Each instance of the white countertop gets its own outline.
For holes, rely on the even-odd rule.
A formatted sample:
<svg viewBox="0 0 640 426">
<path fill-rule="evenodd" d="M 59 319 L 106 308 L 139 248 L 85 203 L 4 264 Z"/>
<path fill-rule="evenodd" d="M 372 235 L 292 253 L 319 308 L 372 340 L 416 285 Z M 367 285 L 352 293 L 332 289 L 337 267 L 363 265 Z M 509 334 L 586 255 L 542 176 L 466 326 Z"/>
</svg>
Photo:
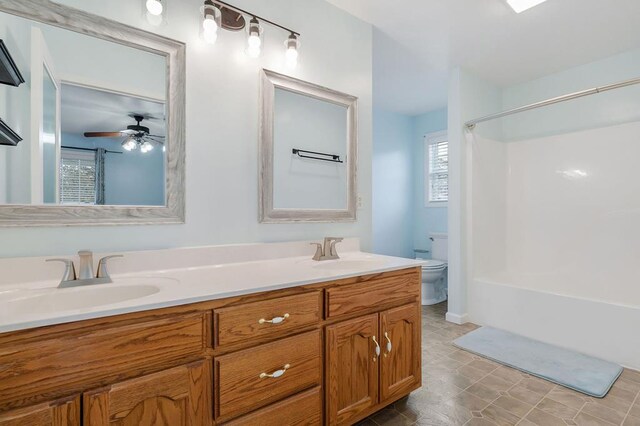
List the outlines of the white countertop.
<svg viewBox="0 0 640 426">
<path fill-rule="evenodd" d="M 341 259 L 321 262 L 312 261 L 308 256 L 287 257 L 263 260 L 147 271 L 112 275 L 113 283 L 64 289 L 57 289 L 58 280 L 35 281 L 13 285 L 5 284 L 0 287 L 0 332 L 5 332 L 141 311 L 281 289 L 357 276 L 421 266 L 422 261 L 377 255 L 354 251 L 341 254 Z M 129 294 L 136 298 L 120 301 Z"/>
</svg>

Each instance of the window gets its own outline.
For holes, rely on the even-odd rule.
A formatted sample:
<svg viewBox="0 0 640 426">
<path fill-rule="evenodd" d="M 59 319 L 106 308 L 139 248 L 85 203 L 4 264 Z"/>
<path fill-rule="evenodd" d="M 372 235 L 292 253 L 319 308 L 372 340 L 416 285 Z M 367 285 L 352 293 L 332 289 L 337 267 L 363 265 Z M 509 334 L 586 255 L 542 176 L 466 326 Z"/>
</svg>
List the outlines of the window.
<svg viewBox="0 0 640 426">
<path fill-rule="evenodd" d="M 448 139 L 446 133 L 437 133 L 425 135 L 425 185 L 426 189 L 425 194 L 425 205 L 430 206 L 445 206 L 448 200 Z"/>
<path fill-rule="evenodd" d="M 91 151 L 83 151 L 71 149 L 61 149 L 60 180 L 60 200 L 61 204 L 96 204 L 96 163 L 95 152 Z"/>
</svg>

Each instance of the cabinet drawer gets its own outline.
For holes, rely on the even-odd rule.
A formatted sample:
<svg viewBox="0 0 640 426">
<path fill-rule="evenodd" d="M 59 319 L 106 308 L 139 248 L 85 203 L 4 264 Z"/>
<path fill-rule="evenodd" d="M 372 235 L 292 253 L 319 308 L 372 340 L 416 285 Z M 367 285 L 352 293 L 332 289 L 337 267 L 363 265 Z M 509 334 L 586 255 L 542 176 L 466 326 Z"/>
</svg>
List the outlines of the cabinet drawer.
<svg viewBox="0 0 640 426">
<path fill-rule="evenodd" d="M 316 387 L 308 391 L 301 393 L 277 403 L 273 404 L 233 421 L 225 424 L 229 426 L 280 426 L 284 425 L 295 426 L 318 425 L 322 424 L 322 404 L 320 387 Z"/>
<path fill-rule="evenodd" d="M 138 322 L 118 325 L 113 323 L 60 333 L 32 333 L 28 339 L 0 345 L 0 406 L 7 408 L 27 401 L 36 402 L 92 387 L 102 386 L 114 381 L 150 372 L 174 363 L 182 363 L 200 357 L 204 347 L 206 314 L 196 313 L 159 319 L 142 319 Z"/>
<path fill-rule="evenodd" d="M 280 337 L 306 326 L 317 324 L 321 318 L 321 291 L 314 292 L 251 303 L 220 309 L 214 311 L 214 324 L 216 332 L 216 346 L 228 345 L 248 340 L 272 337 Z"/>
<path fill-rule="evenodd" d="M 387 305 L 409 303 L 420 297 L 420 273 L 418 269 L 412 270 L 380 277 L 357 283 L 337 286 L 326 289 L 326 302 L 327 318 L 370 311 L 380 305 Z"/>
<path fill-rule="evenodd" d="M 321 355 L 321 333 L 320 329 L 269 343 L 253 348 L 214 358 L 215 367 L 214 380 L 215 380 L 216 418 L 219 422 L 233 418 L 287 397 L 306 389 L 320 384 L 322 374 Z M 274 378 L 266 376 L 262 373 L 271 374 L 276 373 Z"/>
</svg>

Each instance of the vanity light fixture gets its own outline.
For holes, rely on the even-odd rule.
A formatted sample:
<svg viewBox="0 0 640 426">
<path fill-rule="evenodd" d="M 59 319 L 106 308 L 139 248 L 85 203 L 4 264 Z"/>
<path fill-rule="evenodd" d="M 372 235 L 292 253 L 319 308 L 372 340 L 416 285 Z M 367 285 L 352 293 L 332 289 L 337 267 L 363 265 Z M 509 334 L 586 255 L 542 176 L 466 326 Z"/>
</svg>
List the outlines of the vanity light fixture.
<svg viewBox="0 0 640 426">
<path fill-rule="evenodd" d="M 164 9 L 161 0 L 146 0 L 146 6 L 147 12 L 151 14 L 151 15 L 158 16 L 162 15 Z"/>
<path fill-rule="evenodd" d="M 165 10 L 164 5 L 162 2 L 167 0 L 145 0 L 144 5 L 145 3 L 146 14 L 145 12 L 147 22 L 148 22 L 152 25 L 157 26 L 162 25 L 164 18 L 163 14 Z"/>
<path fill-rule="evenodd" d="M 543 3 L 548 0 L 507 0 L 507 2 L 517 14 L 539 5 Z"/>
<path fill-rule="evenodd" d="M 203 38 L 212 45 L 217 37 L 217 30 L 220 28 L 231 31 L 239 31 L 247 27 L 247 45 L 246 52 L 248 56 L 256 58 L 260 55 L 262 48 L 262 38 L 263 28 L 261 23 L 265 23 L 285 31 L 290 34 L 285 42 L 286 49 L 285 56 L 287 65 L 291 66 L 295 66 L 298 60 L 299 46 L 299 33 L 279 24 L 239 8 L 220 0 L 206 0 L 202 9 L 203 22 L 203 26 L 210 25 L 210 29 L 203 29 Z M 212 13 L 211 18 L 216 24 L 215 28 L 212 23 L 207 22 L 207 13 Z"/>
<path fill-rule="evenodd" d="M 221 25 L 221 10 L 210 0 L 206 0 L 202 12 L 203 19 L 202 20 L 202 37 L 207 44 L 214 44 L 217 39 L 217 34 L 218 30 Z"/>
<path fill-rule="evenodd" d="M 285 42 L 286 51 L 285 52 L 285 56 L 286 62 L 289 67 L 293 68 L 297 65 L 298 55 L 299 42 L 297 37 L 293 32 Z"/>
<path fill-rule="evenodd" d="M 247 53 L 251 58 L 256 58 L 260 55 L 261 51 L 261 47 L 262 41 L 261 37 L 262 29 L 258 20 L 254 16 L 250 21 L 248 29 L 247 49 Z"/>
</svg>

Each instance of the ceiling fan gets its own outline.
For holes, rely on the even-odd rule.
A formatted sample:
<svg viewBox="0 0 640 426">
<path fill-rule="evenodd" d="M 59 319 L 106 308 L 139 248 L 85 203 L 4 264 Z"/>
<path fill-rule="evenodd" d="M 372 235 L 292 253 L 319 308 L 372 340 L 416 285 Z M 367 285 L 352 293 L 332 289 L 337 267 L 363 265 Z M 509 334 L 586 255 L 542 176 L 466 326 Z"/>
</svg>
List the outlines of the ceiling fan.
<svg viewBox="0 0 640 426">
<path fill-rule="evenodd" d="M 163 145 L 165 137 L 157 135 L 152 135 L 149 128 L 141 125 L 141 121 L 151 119 L 151 117 L 137 114 L 130 115 L 136 122 L 136 124 L 130 125 L 124 130 L 111 132 L 85 132 L 84 136 L 88 138 L 110 138 L 123 137 L 127 138 L 122 143 L 122 147 L 129 152 L 139 148 L 143 153 L 151 151 L 155 145 Z"/>
</svg>

